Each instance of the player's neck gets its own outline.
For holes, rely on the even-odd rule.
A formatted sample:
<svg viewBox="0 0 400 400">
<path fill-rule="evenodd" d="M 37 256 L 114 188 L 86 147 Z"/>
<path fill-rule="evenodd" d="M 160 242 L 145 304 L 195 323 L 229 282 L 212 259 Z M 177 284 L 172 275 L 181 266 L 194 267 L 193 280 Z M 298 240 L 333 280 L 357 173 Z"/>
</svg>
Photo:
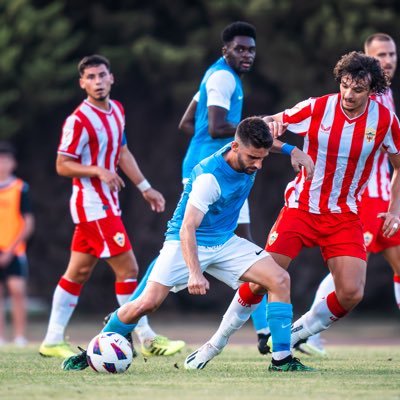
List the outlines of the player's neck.
<svg viewBox="0 0 400 400">
<path fill-rule="evenodd" d="M 92 105 L 103 110 L 108 111 L 110 108 L 110 104 L 109 97 L 103 100 L 97 100 L 92 97 L 89 96 L 87 99 L 88 102 Z"/>
</svg>

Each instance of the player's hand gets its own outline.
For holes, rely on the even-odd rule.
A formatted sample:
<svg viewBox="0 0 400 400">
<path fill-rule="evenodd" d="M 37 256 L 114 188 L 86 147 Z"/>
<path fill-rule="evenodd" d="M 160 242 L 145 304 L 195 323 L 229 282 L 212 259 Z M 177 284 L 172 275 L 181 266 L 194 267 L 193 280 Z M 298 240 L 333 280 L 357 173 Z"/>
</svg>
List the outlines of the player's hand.
<svg viewBox="0 0 400 400">
<path fill-rule="evenodd" d="M 119 191 L 126 186 L 125 185 L 125 184 L 121 177 L 116 173 L 110 171 L 106 169 L 102 168 L 99 167 L 98 178 L 103 182 L 109 187 L 111 191 Z"/>
<path fill-rule="evenodd" d="M 400 226 L 400 220 L 399 216 L 394 214 L 390 212 L 386 212 L 384 213 L 380 213 L 378 214 L 378 218 L 380 218 L 384 219 L 384 223 L 382 228 L 383 234 L 384 236 L 389 238 L 393 236 L 399 230 Z"/>
<path fill-rule="evenodd" d="M 276 139 L 277 138 L 284 134 L 287 129 L 288 125 L 288 123 L 284 123 L 275 121 L 269 121 L 271 122 L 266 122 L 270 130 L 272 137 Z"/>
<path fill-rule="evenodd" d="M 188 290 L 190 294 L 197 295 L 205 295 L 207 291 L 210 287 L 210 285 L 208 281 L 201 272 L 200 274 L 193 275 L 189 275 L 188 286 Z"/>
<path fill-rule="evenodd" d="M 11 262 L 14 256 L 14 253 L 7 251 L 5 251 L 0 253 L 0 268 L 6 268 Z"/>
<path fill-rule="evenodd" d="M 145 200 L 149 203 L 152 210 L 159 213 L 164 211 L 165 209 L 165 200 L 162 194 L 156 190 L 152 188 L 149 189 L 142 193 Z"/>
<path fill-rule="evenodd" d="M 291 162 L 294 169 L 296 173 L 299 172 L 301 167 L 305 167 L 306 176 L 306 180 L 311 180 L 313 176 L 315 166 L 313 161 L 310 156 L 301 150 L 296 147 L 295 147 L 291 153 Z"/>
</svg>

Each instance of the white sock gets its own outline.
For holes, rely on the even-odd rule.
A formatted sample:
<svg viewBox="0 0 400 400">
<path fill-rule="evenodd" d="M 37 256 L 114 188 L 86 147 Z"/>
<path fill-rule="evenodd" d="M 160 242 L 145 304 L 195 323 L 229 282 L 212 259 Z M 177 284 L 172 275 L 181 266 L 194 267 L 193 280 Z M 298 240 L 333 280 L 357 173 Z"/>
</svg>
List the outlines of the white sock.
<svg viewBox="0 0 400 400">
<path fill-rule="evenodd" d="M 257 308 L 258 304 L 249 305 L 244 303 L 239 294 L 239 289 L 235 294 L 235 295 L 231 303 L 223 317 L 220 326 L 216 332 L 209 341 L 211 344 L 219 350 L 222 350 L 226 345 L 231 335 L 243 326 L 244 324 L 249 318 L 253 311 Z"/>
<path fill-rule="evenodd" d="M 292 327 L 291 342 L 291 347 L 293 347 L 299 340 L 307 338 L 329 328 L 332 324 L 347 313 L 338 303 L 335 292 L 333 292 L 325 298 L 315 303 L 311 309 L 294 323 Z M 328 305 L 329 297 L 331 302 L 334 302 L 336 309 L 335 315 L 329 308 Z"/>
<path fill-rule="evenodd" d="M 49 322 L 46 335 L 44 339 L 44 343 L 50 345 L 57 344 L 63 342 L 65 330 L 78 302 L 80 289 L 82 288 L 82 285 L 76 283 L 70 282 L 63 278 L 62 277 L 55 290 L 53 297 L 52 306 Z M 70 290 L 76 294 L 72 293 L 66 290 Z M 72 290 L 69 288 L 72 287 Z"/>
<path fill-rule="evenodd" d="M 329 273 L 320 283 L 315 295 L 313 303 L 311 307 L 311 310 L 318 302 L 319 304 L 320 300 L 326 297 L 332 292 L 335 290 L 334 282 L 333 277 L 331 273 Z M 318 333 L 308 338 L 307 343 L 313 344 L 320 343 L 321 339 L 320 337 L 320 333 Z"/>
<path fill-rule="evenodd" d="M 394 275 L 394 290 L 396 302 L 399 309 L 400 309 L 400 276 L 398 275 Z"/>
<path fill-rule="evenodd" d="M 149 341 L 153 340 L 157 335 L 152 329 L 149 324 L 148 321 L 148 316 L 144 316 L 139 319 L 134 331 L 138 337 L 138 338 L 141 343 L 142 344 Z"/>
</svg>

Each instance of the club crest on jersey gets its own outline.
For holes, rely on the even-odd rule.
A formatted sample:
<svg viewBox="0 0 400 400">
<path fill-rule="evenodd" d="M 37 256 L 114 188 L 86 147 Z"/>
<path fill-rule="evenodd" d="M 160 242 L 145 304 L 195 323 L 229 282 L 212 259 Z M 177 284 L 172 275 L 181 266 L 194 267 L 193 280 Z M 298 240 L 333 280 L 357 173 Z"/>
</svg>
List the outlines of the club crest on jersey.
<svg viewBox="0 0 400 400">
<path fill-rule="evenodd" d="M 113 238 L 117 245 L 120 245 L 118 246 L 123 247 L 125 244 L 125 237 L 124 233 L 118 232 L 114 235 L 114 237 Z"/>
<path fill-rule="evenodd" d="M 367 232 L 364 233 L 364 242 L 365 246 L 369 246 L 371 243 L 373 239 L 373 235 L 372 233 L 367 231 Z"/>
<path fill-rule="evenodd" d="M 367 128 L 365 132 L 365 137 L 368 143 L 369 143 L 375 140 L 376 134 L 376 130 L 375 130 L 372 128 Z"/>
<path fill-rule="evenodd" d="M 272 245 L 276 240 L 277 239 L 279 234 L 275 231 L 271 233 L 268 238 L 268 245 Z"/>
</svg>

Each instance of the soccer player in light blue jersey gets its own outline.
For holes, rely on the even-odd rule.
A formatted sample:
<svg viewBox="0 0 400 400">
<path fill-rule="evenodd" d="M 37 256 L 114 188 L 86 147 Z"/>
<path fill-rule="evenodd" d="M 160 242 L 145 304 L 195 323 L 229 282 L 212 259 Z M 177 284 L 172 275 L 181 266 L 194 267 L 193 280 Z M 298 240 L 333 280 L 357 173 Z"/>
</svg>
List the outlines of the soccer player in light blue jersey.
<svg viewBox="0 0 400 400">
<path fill-rule="evenodd" d="M 256 54 L 256 30 L 254 26 L 245 22 L 238 21 L 226 26 L 221 35 L 223 44 L 221 57 L 207 69 L 201 81 L 198 91 L 187 108 L 179 124 L 179 128 L 192 137 L 182 165 L 182 179 L 183 183 L 187 182 L 194 166 L 203 159 L 209 156 L 226 144 L 232 141 L 236 128 L 242 117 L 242 110 L 244 98 L 241 77 L 250 71 L 254 62 Z M 253 324 L 258 336 L 258 349 L 264 355 L 267 351 L 266 345 L 269 332 L 266 314 L 266 302 L 266 296 L 252 315 Z M 250 215 L 248 201 L 246 200 L 239 215 L 238 226 L 235 232 L 238 236 L 252 240 L 250 225 Z"/>
<path fill-rule="evenodd" d="M 228 336 L 249 317 L 248 310 L 256 307 L 268 290 L 269 296 L 268 310 L 271 333 L 274 343 L 274 350 L 270 367 L 270 371 L 306 371 L 311 369 L 292 356 L 290 349 L 290 330 L 292 318 L 292 306 L 290 302 L 290 281 L 288 273 L 281 268 L 265 250 L 248 240 L 234 235 L 240 210 L 253 185 L 257 171 L 262 167 L 263 160 L 267 157 L 273 144 L 273 139 L 268 125 L 259 117 L 252 117 L 244 120 L 238 125 L 234 140 L 200 163 L 193 169 L 173 216 L 168 225 L 163 246 L 148 279 L 146 286 L 139 297 L 127 303 L 112 314 L 103 332 L 118 332 L 124 336 L 132 331 L 140 317 L 155 311 L 162 303 L 170 291 L 178 291 L 187 287 L 191 295 L 205 295 L 209 288 L 209 282 L 205 276 L 205 271 L 233 288 L 239 288 L 236 295 L 236 300 L 229 309 L 229 318 L 223 318 L 228 322 L 225 327 Z M 188 356 L 185 362 L 185 369 L 201 369 L 220 351 L 209 342 L 202 348 Z M 62 367 L 66 370 L 78 370 L 87 367 L 86 355 L 84 353 L 65 359 Z M 256 292 L 251 289 L 257 284 L 263 288 Z M 274 145 L 273 151 L 283 151 L 281 146 Z"/>
</svg>

